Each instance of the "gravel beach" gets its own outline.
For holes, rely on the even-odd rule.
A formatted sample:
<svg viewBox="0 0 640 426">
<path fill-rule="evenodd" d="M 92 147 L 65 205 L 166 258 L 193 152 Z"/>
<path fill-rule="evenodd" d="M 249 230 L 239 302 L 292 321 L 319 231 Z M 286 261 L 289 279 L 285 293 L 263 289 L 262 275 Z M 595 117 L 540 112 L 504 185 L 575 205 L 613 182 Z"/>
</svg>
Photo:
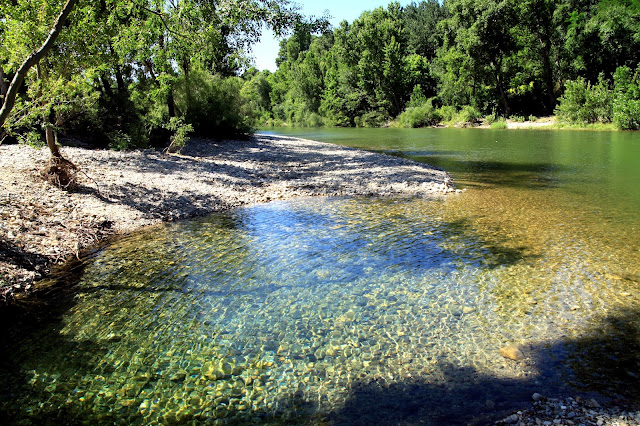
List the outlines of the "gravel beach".
<svg viewBox="0 0 640 426">
<path fill-rule="evenodd" d="M 250 139 L 217 141 L 192 139 L 179 155 L 170 155 L 154 150 L 124 152 L 63 147 L 63 155 L 79 167 L 78 188 L 72 192 L 63 191 L 41 179 L 39 173 L 50 157 L 47 149 L 37 150 L 25 145 L 0 145 L 0 301 L 32 289 L 34 282 L 47 274 L 52 266 L 80 253 L 114 235 L 125 233 L 153 224 L 204 215 L 245 205 L 305 196 L 386 196 L 391 195 L 437 197 L 453 191 L 453 182 L 447 173 L 426 165 L 408 160 L 324 143 L 281 136 L 257 135 Z"/>
</svg>

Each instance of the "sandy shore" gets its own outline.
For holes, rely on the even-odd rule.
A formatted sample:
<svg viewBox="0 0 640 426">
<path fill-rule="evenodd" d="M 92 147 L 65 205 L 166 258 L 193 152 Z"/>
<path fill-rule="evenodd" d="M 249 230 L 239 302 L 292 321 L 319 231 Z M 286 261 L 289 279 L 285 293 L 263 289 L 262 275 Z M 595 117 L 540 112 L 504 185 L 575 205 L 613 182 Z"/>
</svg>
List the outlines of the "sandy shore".
<svg viewBox="0 0 640 426">
<path fill-rule="evenodd" d="M 535 121 L 515 121 L 511 119 L 506 119 L 507 129 L 544 129 L 557 124 L 557 119 L 553 116 L 548 117 L 544 117 L 540 118 Z M 488 124 L 483 124 L 477 127 L 487 129 L 492 127 Z"/>
<path fill-rule="evenodd" d="M 75 192 L 65 192 L 42 180 L 38 172 L 45 164 L 49 155 L 46 149 L 37 150 L 23 145 L 0 145 L 0 302 L 13 294 L 29 290 L 35 281 L 47 274 L 51 267 L 112 236 L 157 223 L 204 215 L 245 205 L 302 196 L 380 196 L 395 195 L 429 197 L 440 196 L 454 190 L 451 178 L 444 172 L 423 164 L 404 159 L 312 141 L 278 136 L 257 135 L 248 141 L 220 141 L 192 140 L 180 155 L 169 155 L 153 150 L 121 152 L 64 147 L 63 154 L 80 168 L 79 187 Z"/>
</svg>

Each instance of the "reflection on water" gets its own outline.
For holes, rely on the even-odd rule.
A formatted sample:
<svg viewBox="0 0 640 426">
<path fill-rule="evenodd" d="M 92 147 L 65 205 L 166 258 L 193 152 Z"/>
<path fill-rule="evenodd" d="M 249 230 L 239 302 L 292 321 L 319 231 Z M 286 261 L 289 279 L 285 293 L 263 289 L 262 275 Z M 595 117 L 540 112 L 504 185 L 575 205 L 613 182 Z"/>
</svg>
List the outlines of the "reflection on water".
<svg viewBox="0 0 640 426">
<path fill-rule="evenodd" d="M 398 423 L 402 421 L 455 424 L 516 407 L 536 391 L 549 395 L 576 390 L 601 390 L 604 379 L 598 377 L 602 356 L 618 373 L 617 389 L 639 373 L 636 345 L 626 342 L 627 353 L 616 343 L 600 354 L 611 333 L 600 334 L 603 322 L 624 332 L 638 329 L 635 305 L 640 299 L 637 264 L 638 241 L 614 231 L 611 238 L 590 238 L 580 223 L 553 209 L 553 199 L 529 193 L 527 201 L 505 188 L 470 191 L 443 201 L 404 199 L 308 199 L 255 206 L 199 220 L 160 227 L 119 240 L 86 262 L 77 284 L 44 299 L 55 311 L 23 319 L 36 324 L 6 343 L 8 349 L 1 377 L 0 413 L 14 421 L 89 421 L 130 423 L 208 421 L 237 423 L 266 422 Z M 527 359 L 517 362 L 502 358 L 497 350 L 508 343 L 521 344 Z"/>
</svg>

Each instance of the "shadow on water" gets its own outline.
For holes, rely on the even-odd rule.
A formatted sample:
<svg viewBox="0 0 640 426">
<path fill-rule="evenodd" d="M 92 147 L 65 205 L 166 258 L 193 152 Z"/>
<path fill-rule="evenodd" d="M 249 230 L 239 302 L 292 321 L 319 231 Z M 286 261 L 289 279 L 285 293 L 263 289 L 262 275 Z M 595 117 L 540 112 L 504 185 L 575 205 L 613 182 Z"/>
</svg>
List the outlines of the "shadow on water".
<svg viewBox="0 0 640 426">
<path fill-rule="evenodd" d="M 29 383 L 31 379 L 27 374 L 23 361 L 27 359 L 45 363 L 53 374 L 59 368 L 80 373 L 91 371 L 95 368 L 95 361 L 107 352 L 108 348 L 90 339 L 84 340 L 76 340 L 63 335 L 59 331 L 63 326 L 63 315 L 74 307 L 75 286 L 82 275 L 84 264 L 80 262 L 72 262 L 59 277 L 65 276 L 64 280 L 56 279 L 56 273 L 52 273 L 51 285 L 42 285 L 27 298 L 18 298 L 10 304 L 0 307 L 0 323 L 4 325 L 0 339 L 0 424 L 13 424 L 23 420 L 15 417 L 17 407 L 5 409 L 4 405 L 18 397 L 26 395 L 36 400 L 46 401 L 49 396 L 47 391 L 34 393 Z M 55 424 L 57 419 L 64 422 L 66 407 L 61 407 L 59 413 L 52 413 L 51 417 L 34 420 L 42 424 Z M 32 352 L 34 346 L 23 346 L 28 341 L 39 341 L 36 357 Z"/>
<path fill-rule="evenodd" d="M 277 401 L 277 409 L 259 407 L 252 413 L 230 413 L 229 424 L 244 424 L 257 421 L 274 423 L 391 424 L 487 424 L 527 405 L 532 393 L 538 392 L 548 396 L 574 395 L 579 393 L 630 406 L 640 404 L 640 389 L 636 386 L 640 375 L 640 309 L 619 312 L 603 318 L 579 339 L 537 342 L 522 348 L 526 358 L 520 362 L 533 373 L 518 379 L 494 376 L 465 365 L 454 365 L 438 361 L 429 375 L 408 377 L 374 377 L 372 381 L 353 381 L 348 389 L 348 397 L 340 408 L 328 412 L 317 396 L 300 391 L 285 395 Z M 95 288 L 84 289 L 77 285 L 84 272 L 84 262 L 68 266 L 65 277 L 54 286 L 42 288 L 31 298 L 0 309 L 0 320 L 5 327 L 0 340 L 0 423 L 9 424 L 23 422 L 25 413 L 10 402 L 15 400 L 41 402 L 45 407 L 53 392 L 32 386 L 33 370 L 60 377 L 58 391 L 64 395 L 72 394 L 76 381 L 108 372 L 101 364 L 112 348 L 110 340 L 80 339 L 62 333 L 65 315 L 76 306 L 78 295 L 93 291 L 123 293 L 128 291 L 183 292 L 190 290 L 165 284 L 151 285 L 149 289 L 123 286 L 116 282 Z M 464 252 L 430 251 L 445 259 L 460 259 L 464 262 L 475 262 L 489 268 L 517 263 L 528 257 L 526 248 L 510 248 L 498 241 L 475 241 L 461 246 Z M 104 422 L 96 408 L 83 406 L 76 399 L 66 404 L 52 405 L 27 419 L 36 424 L 73 424 L 77 422 Z M 442 234 L 435 240 L 448 242 L 478 238 L 471 219 L 442 223 L 436 232 Z M 133 406 L 126 412 L 109 412 L 109 422 L 132 418 L 138 406 Z M 401 264 L 415 261 L 412 257 L 401 252 L 395 255 Z M 231 228 L 239 223 L 227 218 L 224 223 Z M 476 253 L 468 247 L 483 247 L 484 252 Z M 225 297 L 228 293 L 212 291 L 216 297 Z M 196 417 L 191 420 L 206 422 L 213 419 Z M 397 362 L 393 359 L 383 359 L 385 363 Z M 186 227 L 202 228 L 200 223 Z M 163 264 L 161 255 L 153 258 Z M 184 385 L 178 382 L 171 385 L 179 388 Z M 172 258 L 177 253 L 166 251 Z M 315 219 L 324 224 L 329 220 Z M 334 249 L 326 247 L 326 253 Z"/>
<path fill-rule="evenodd" d="M 379 377 L 367 382 L 354 382 L 348 390 L 350 394 L 342 407 L 332 412 L 324 412 L 315 395 L 306 395 L 301 391 L 287 395 L 278 401 L 276 412 L 230 413 L 235 417 L 227 419 L 229 424 L 243 424 L 246 420 L 293 424 L 329 423 L 334 424 L 488 424 L 504 417 L 514 410 L 526 408 L 533 393 L 538 392 L 550 397 L 573 396 L 596 397 L 605 407 L 609 402 L 635 409 L 640 403 L 640 389 L 637 385 L 640 374 L 640 310 L 629 310 L 604 318 L 582 338 L 537 343 L 521 347 L 526 357 L 521 362 L 531 366 L 534 373 L 520 380 L 490 376 L 469 367 L 440 363 L 435 365 L 436 381 L 429 377 L 397 377 L 392 380 Z M 47 343 L 38 347 L 40 360 L 44 359 L 52 374 L 81 376 L 95 370 L 96 364 L 109 349 L 108 343 L 69 339 L 60 333 L 62 314 L 74 305 L 73 281 L 67 281 L 68 288 L 47 289 L 41 298 L 51 302 L 37 303 L 37 310 L 29 303 L 11 305 L 0 311 L 0 319 L 8 326 L 3 334 L 0 370 L 1 404 L 26 394 L 30 399 L 45 401 L 51 396 L 46 392 L 34 393 L 19 366 L 22 358 L 33 358 L 33 354 L 25 354 L 19 343 L 30 337 L 41 336 Z M 96 411 L 84 412 L 81 406 L 72 403 L 53 408 L 28 419 L 39 424 L 75 424 L 73 419 L 96 420 Z M 3 425 L 21 420 L 10 409 L 0 412 Z M 111 419 L 117 421 L 118 413 L 111 413 Z M 204 421 L 208 419 L 195 417 L 191 420 Z"/>
<path fill-rule="evenodd" d="M 554 173 L 566 172 L 567 168 L 557 164 L 547 163 L 539 163 L 527 164 L 485 160 L 479 161 L 458 159 L 438 153 L 431 154 L 389 151 L 385 151 L 386 154 L 392 155 L 434 165 L 446 171 L 456 177 L 456 180 L 468 187 L 472 186 L 483 185 L 501 186 L 534 189 L 541 189 L 554 188 L 559 184 L 559 180 L 553 177 Z M 472 176 L 471 180 L 465 177 Z"/>
<path fill-rule="evenodd" d="M 448 242 L 471 238 L 468 236 L 473 236 L 471 247 L 482 247 L 475 249 L 455 254 L 468 262 L 479 255 L 479 264 L 486 268 L 491 269 L 512 265 L 528 260 L 532 260 L 540 257 L 540 255 L 530 253 L 530 249 L 524 246 L 510 247 L 506 245 L 508 239 L 504 238 L 496 241 L 490 241 L 477 235 L 473 225 L 473 221 L 469 218 L 443 223 L 442 232 L 443 240 Z M 475 253 L 477 249 L 479 253 Z"/>
<path fill-rule="evenodd" d="M 585 337 L 563 341 L 541 342 L 522 348 L 526 358 L 519 362 L 532 363 L 536 373 L 525 379 L 507 379 L 488 376 L 471 368 L 448 365 L 437 366 L 445 379 L 442 383 L 431 383 L 428 378 L 404 378 L 389 384 L 382 380 L 365 383 L 354 383 L 344 407 L 327 416 L 332 424 L 487 424 L 505 417 L 511 412 L 528 407 L 532 393 L 538 392 L 548 397 L 576 396 L 595 397 L 605 406 L 614 404 L 633 409 L 640 407 L 640 389 L 637 384 L 640 373 L 640 310 L 623 312 L 604 318 L 599 325 L 588 332 Z"/>
</svg>

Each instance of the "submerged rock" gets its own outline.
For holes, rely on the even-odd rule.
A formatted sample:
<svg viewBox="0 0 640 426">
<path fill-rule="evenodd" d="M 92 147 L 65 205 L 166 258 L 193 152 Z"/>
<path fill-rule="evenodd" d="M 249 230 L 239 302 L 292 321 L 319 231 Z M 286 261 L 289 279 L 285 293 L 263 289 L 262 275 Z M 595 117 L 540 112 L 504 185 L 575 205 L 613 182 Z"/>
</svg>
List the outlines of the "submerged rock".
<svg viewBox="0 0 640 426">
<path fill-rule="evenodd" d="M 525 358 L 524 354 L 518 346 L 514 344 L 512 344 L 504 347 L 500 348 L 499 352 L 501 356 L 508 359 L 515 360 L 521 360 Z"/>
</svg>

